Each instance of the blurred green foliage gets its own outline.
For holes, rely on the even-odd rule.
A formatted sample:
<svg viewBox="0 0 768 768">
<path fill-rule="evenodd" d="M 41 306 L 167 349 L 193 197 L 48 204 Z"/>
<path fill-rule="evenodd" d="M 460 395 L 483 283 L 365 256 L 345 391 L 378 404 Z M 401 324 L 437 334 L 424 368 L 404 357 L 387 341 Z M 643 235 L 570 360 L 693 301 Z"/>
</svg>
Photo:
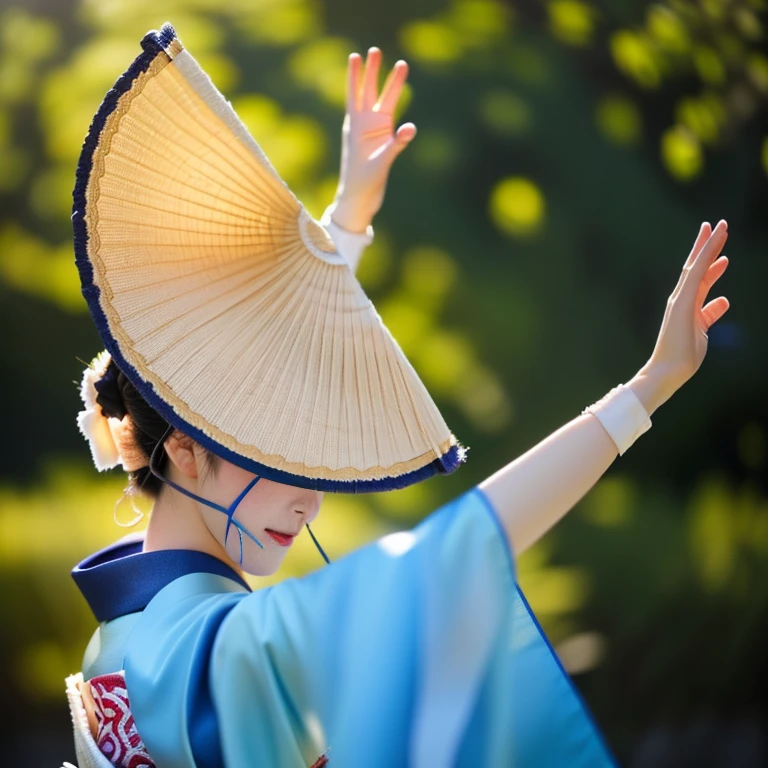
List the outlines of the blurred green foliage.
<svg viewBox="0 0 768 768">
<path fill-rule="evenodd" d="M 766 326 L 766 242 L 768 234 L 768 58 L 765 53 L 765 0 L 671 0 L 667 2 L 427 0 L 361 6 L 348 0 L 167 0 L 160 10 L 149 0 L 37 0 L 0 9 L 0 309 L 4 374 L 0 388 L 8 431 L 0 474 L 1 680 L 16 699 L 65 719 L 63 677 L 76 669 L 94 622 L 66 573 L 77 560 L 120 535 L 111 513 L 123 490 L 119 475 L 97 476 L 74 426 L 82 364 L 100 350 L 73 267 L 69 218 L 75 166 L 87 125 L 110 86 L 138 53 L 141 36 L 167 19 L 234 106 L 279 172 L 316 217 L 335 194 L 347 54 L 377 44 L 390 64 L 402 55 L 413 67 L 402 116 L 417 123 L 420 135 L 398 162 L 359 277 L 461 440 L 471 447 L 469 464 L 455 475 L 382 496 L 328 497 L 315 530 L 332 558 L 391 530 L 408 526 L 525 450 L 642 365 L 652 348 L 665 303 L 702 219 L 730 221 L 732 266 L 724 285 L 734 309 L 711 335 L 710 355 L 702 371 L 655 419 L 656 425 L 552 534 L 520 560 L 521 584 L 579 682 L 611 744 L 626 757 L 649 725 L 705 710 L 768 711 L 762 646 L 768 637 L 768 514 L 765 481 L 768 361 L 758 333 Z M 300 541 L 280 577 L 300 574 L 320 564 L 311 543 Z M 9 735 L 23 716 L 16 708 L 4 718 Z"/>
</svg>

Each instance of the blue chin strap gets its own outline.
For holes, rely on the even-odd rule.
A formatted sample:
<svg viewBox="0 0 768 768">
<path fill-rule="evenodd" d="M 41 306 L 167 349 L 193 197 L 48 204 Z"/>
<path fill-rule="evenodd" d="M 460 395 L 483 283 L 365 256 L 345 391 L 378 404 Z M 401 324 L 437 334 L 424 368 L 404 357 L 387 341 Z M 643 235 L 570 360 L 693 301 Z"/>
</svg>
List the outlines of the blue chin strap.
<svg viewBox="0 0 768 768">
<path fill-rule="evenodd" d="M 264 549 L 263 544 L 244 526 L 233 517 L 238 506 L 260 479 L 260 476 L 255 476 L 235 499 L 229 507 L 225 507 L 202 497 L 184 488 L 161 474 L 157 467 L 162 448 L 174 430 L 173 425 L 169 427 L 155 446 L 150 457 L 149 468 L 152 474 L 164 483 L 181 493 L 207 506 L 223 513 L 227 516 L 227 523 L 224 544 L 226 549 L 230 527 L 234 525 L 239 537 L 239 565 L 243 565 L 243 533 L 260 548 Z M 331 562 L 317 540 L 307 523 L 307 529 L 316 547 L 326 563 Z"/>
</svg>

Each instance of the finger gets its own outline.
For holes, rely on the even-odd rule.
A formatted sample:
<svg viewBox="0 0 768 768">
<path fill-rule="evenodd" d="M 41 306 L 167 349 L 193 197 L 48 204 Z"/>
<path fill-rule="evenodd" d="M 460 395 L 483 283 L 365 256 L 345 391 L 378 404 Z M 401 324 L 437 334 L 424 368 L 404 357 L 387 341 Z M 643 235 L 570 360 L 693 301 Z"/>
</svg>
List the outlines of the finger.
<svg viewBox="0 0 768 768">
<path fill-rule="evenodd" d="M 359 110 L 360 82 L 360 78 L 362 66 L 362 57 L 357 53 L 351 53 L 348 60 L 347 81 L 347 94 L 346 105 L 347 113 L 352 113 Z"/>
<path fill-rule="evenodd" d="M 729 264 L 728 256 L 723 255 L 714 262 L 709 268 L 699 287 L 697 298 L 697 304 L 701 307 L 707 295 L 716 282 L 720 279 L 725 272 Z"/>
<path fill-rule="evenodd" d="M 719 320 L 728 311 L 730 304 L 726 297 L 719 297 L 705 306 L 702 312 L 702 317 L 707 330 Z"/>
<path fill-rule="evenodd" d="M 687 302 L 694 302 L 698 294 L 698 288 L 707 271 L 719 254 L 727 239 L 727 226 L 724 221 L 720 221 L 704 245 L 696 256 L 692 264 L 684 268 L 679 285 L 675 292 Z"/>
<path fill-rule="evenodd" d="M 685 263 L 684 267 L 690 267 L 701 249 L 711 235 L 712 231 L 711 225 L 707 222 L 703 222 L 700 229 L 691 251 Z"/>
<path fill-rule="evenodd" d="M 376 102 L 378 91 L 378 80 L 381 61 L 381 52 L 376 46 L 369 49 L 366 61 L 363 85 L 362 104 L 362 109 L 371 109 Z"/>
<path fill-rule="evenodd" d="M 397 130 L 395 136 L 396 140 L 402 144 L 401 149 L 404 149 L 407 144 L 411 142 L 416 135 L 417 129 L 414 123 L 408 122 L 400 126 Z"/>
<path fill-rule="evenodd" d="M 412 123 L 406 123 L 398 129 L 394 136 L 376 153 L 376 157 L 382 160 L 390 165 L 394 160 L 410 143 L 416 134 L 416 126 Z"/>
<path fill-rule="evenodd" d="M 408 66 L 405 61 L 399 60 L 390 72 L 378 100 L 373 110 L 388 113 L 393 113 L 401 94 L 408 75 Z"/>
<path fill-rule="evenodd" d="M 693 260 L 689 269 L 690 280 L 698 284 L 703 278 L 710 266 L 719 255 L 727 239 L 728 233 L 727 224 L 724 220 L 720 220 L 703 246 Z"/>
<path fill-rule="evenodd" d="M 711 225 L 707 222 L 703 222 L 701 225 L 693 246 L 687 258 L 677 283 L 669 299 L 674 300 L 678 296 L 681 291 L 686 278 L 696 257 L 711 235 Z"/>
</svg>

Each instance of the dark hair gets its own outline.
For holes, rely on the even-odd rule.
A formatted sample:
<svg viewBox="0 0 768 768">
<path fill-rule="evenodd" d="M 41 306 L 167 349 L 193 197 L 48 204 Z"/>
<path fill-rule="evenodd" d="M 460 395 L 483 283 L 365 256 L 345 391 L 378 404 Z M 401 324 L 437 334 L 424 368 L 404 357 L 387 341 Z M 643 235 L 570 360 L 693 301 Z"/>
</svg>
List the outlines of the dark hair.
<svg viewBox="0 0 768 768">
<path fill-rule="evenodd" d="M 143 493 L 156 499 L 162 488 L 162 483 L 149 469 L 149 457 L 170 426 L 154 409 L 150 407 L 134 386 L 117 366 L 114 360 L 110 360 L 104 374 L 95 384 L 97 393 L 96 402 L 101 408 L 104 416 L 122 419 L 128 413 L 132 423 L 132 437 L 136 445 L 147 457 L 147 465 L 130 473 L 129 489 Z M 168 457 L 165 451 L 160 451 L 156 463 L 156 467 L 163 475 L 167 467 Z"/>
<path fill-rule="evenodd" d="M 147 458 L 147 465 L 129 473 L 129 490 L 142 493 L 152 498 L 157 498 L 163 486 L 163 482 L 150 471 L 149 460 L 158 444 L 170 427 L 169 423 L 150 406 L 136 388 L 118 367 L 114 360 L 110 360 L 104 374 L 95 384 L 97 394 L 96 401 L 105 416 L 123 419 L 126 414 L 130 416 L 132 427 L 132 437 L 135 444 Z M 159 450 L 154 466 L 162 475 L 166 474 L 169 461 L 166 450 Z M 217 457 L 206 450 L 209 468 L 215 467 Z"/>
</svg>

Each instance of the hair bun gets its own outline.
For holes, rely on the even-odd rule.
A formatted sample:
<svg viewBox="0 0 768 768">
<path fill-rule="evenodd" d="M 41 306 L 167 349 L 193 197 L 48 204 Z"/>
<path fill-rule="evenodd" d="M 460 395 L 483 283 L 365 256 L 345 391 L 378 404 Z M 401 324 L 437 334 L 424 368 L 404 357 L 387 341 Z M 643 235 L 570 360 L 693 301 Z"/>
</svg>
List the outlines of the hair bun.
<svg viewBox="0 0 768 768">
<path fill-rule="evenodd" d="M 94 384 L 97 394 L 96 401 L 101 408 L 105 416 L 119 419 L 123 419 L 127 413 L 127 410 L 124 402 L 119 384 L 118 377 L 121 372 L 111 357 L 103 375 Z"/>
</svg>

